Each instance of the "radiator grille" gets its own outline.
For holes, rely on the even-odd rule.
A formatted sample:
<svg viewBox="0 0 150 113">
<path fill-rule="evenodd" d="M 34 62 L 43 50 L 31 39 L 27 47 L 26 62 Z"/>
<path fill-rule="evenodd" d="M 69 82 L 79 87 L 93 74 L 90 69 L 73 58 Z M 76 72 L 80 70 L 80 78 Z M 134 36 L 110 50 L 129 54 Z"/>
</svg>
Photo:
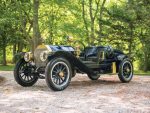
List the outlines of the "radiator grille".
<svg viewBox="0 0 150 113">
<path fill-rule="evenodd" d="M 45 62 L 41 61 L 40 56 L 40 55 L 42 52 L 47 50 L 47 48 L 37 48 L 36 50 L 35 48 L 34 55 L 34 60 L 37 67 L 45 67 L 46 65 L 46 60 Z"/>
</svg>

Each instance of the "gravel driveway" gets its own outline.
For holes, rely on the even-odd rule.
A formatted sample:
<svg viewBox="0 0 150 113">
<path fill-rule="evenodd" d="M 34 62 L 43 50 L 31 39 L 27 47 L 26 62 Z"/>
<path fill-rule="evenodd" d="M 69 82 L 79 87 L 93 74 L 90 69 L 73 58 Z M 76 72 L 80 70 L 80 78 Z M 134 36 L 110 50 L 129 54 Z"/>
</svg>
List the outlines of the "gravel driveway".
<svg viewBox="0 0 150 113">
<path fill-rule="evenodd" d="M 52 113 L 100 113 L 104 112 L 109 113 L 150 113 L 150 76 L 134 76 L 132 82 L 128 83 L 121 83 L 116 75 L 111 76 L 109 75 L 103 76 L 97 81 L 93 81 L 89 80 L 87 76 L 82 75 L 78 75 L 72 79 L 71 83 L 68 88 L 63 91 L 55 92 L 49 89 L 46 84 L 44 80 L 39 80 L 34 86 L 25 88 L 20 86 L 14 81 L 13 76 L 13 72 L 2 72 L 1 70 L 0 75 L 0 113 L 29 113 L 27 112 L 36 113 L 47 113 L 45 112 Z"/>
</svg>

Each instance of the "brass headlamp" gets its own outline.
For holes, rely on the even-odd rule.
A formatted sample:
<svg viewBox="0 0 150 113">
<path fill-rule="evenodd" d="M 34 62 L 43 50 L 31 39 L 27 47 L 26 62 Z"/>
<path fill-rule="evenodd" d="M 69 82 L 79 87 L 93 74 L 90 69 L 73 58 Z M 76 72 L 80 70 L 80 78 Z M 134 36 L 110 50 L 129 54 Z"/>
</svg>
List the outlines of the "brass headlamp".
<svg viewBox="0 0 150 113">
<path fill-rule="evenodd" d="M 27 62 L 31 61 L 33 58 L 33 54 L 30 52 L 26 52 L 24 56 L 24 60 Z"/>
</svg>

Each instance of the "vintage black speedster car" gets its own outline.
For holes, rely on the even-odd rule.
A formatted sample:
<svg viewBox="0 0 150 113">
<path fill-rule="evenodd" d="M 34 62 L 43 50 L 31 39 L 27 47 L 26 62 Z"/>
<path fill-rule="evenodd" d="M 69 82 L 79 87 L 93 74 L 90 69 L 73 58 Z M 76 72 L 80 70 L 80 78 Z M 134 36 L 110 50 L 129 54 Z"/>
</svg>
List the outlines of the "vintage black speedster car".
<svg viewBox="0 0 150 113">
<path fill-rule="evenodd" d="M 43 45 L 45 44 L 40 45 L 35 49 L 34 53 L 28 52 L 24 53 L 20 53 L 20 59 L 16 64 L 14 71 L 14 77 L 17 83 L 25 87 L 31 86 L 35 84 L 39 78 L 44 79 L 45 79 L 48 86 L 50 88 L 56 91 L 64 90 L 69 84 L 71 80 L 71 78 L 75 76 L 77 72 L 78 73 L 86 73 L 88 77 L 92 80 L 97 80 L 100 76 L 100 74 L 113 73 L 118 73 L 118 75 L 119 79 L 123 82 L 128 82 L 132 79 L 133 75 L 133 68 L 132 63 L 128 57 L 128 56 L 124 54 L 124 53 L 109 46 L 95 46 L 85 47 L 83 43 L 79 41 L 77 41 L 77 45 L 76 47 L 60 45 Z M 82 49 L 81 51 L 81 47 L 82 45 Z"/>
</svg>

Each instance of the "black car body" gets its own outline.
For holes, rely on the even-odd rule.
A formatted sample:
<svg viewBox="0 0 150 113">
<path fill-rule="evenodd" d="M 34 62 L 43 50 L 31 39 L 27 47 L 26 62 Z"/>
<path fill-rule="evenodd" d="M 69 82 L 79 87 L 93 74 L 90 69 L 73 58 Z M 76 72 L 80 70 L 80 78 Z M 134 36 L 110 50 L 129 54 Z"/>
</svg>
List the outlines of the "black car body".
<svg viewBox="0 0 150 113">
<path fill-rule="evenodd" d="M 14 72 L 14 76 L 17 83 L 23 86 L 31 86 L 37 82 L 38 78 L 45 78 L 48 86 L 52 89 L 55 90 L 59 91 L 64 89 L 68 86 L 70 82 L 72 77 L 73 77 L 78 73 L 86 73 L 91 80 L 97 80 L 100 76 L 100 74 L 113 73 L 118 73 L 119 79 L 123 82 L 128 82 L 132 79 L 133 75 L 133 68 L 132 63 L 128 57 L 128 56 L 124 54 L 124 53 L 109 46 L 95 46 L 85 47 L 82 51 L 79 47 L 75 48 L 71 46 L 55 45 L 47 45 L 41 44 L 43 45 L 39 45 L 35 50 L 34 53 L 29 52 L 23 53 L 25 54 L 20 54 L 21 58 L 16 65 Z"/>
</svg>

